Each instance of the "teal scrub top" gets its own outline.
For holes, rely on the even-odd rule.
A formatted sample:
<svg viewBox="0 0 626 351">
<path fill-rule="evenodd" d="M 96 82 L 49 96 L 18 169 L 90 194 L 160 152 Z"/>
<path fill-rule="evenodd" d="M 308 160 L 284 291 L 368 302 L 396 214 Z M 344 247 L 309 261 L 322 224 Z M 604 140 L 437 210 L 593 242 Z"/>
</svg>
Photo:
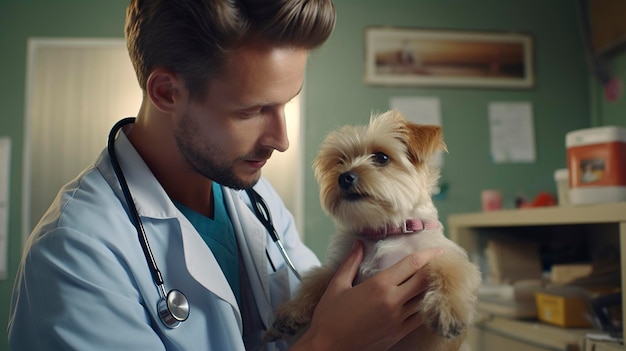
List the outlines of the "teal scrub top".
<svg viewBox="0 0 626 351">
<path fill-rule="evenodd" d="M 207 217 L 189 208 L 178 202 L 173 201 L 177 208 L 181 211 L 194 227 L 209 247 L 213 253 L 225 276 L 228 281 L 239 304 L 241 304 L 240 295 L 240 281 L 237 244 L 233 227 L 225 207 L 224 198 L 221 187 L 218 183 L 213 181 L 212 190 L 214 201 L 214 210 L 213 219 Z"/>
</svg>

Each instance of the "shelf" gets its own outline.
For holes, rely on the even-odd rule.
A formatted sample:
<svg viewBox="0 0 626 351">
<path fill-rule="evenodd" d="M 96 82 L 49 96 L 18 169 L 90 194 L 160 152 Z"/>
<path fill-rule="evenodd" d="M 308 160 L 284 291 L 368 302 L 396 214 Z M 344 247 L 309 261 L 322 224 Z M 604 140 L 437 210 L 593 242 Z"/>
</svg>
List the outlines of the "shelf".
<svg viewBox="0 0 626 351">
<path fill-rule="evenodd" d="M 594 342 L 584 350 L 587 351 L 625 351 L 626 347 L 622 345 L 613 343 L 608 343 Z"/>
<path fill-rule="evenodd" d="M 559 206 L 458 214 L 450 215 L 447 220 L 447 235 L 455 242 L 465 249 L 472 260 L 482 267 L 484 263 L 484 252 L 489 240 L 507 240 L 519 238 L 547 245 L 574 240 L 580 240 L 588 246 L 589 251 L 606 247 L 619 248 L 620 253 L 626 252 L 626 201 L 600 204 Z M 556 327 L 533 320 L 518 320 L 493 315 L 478 321 L 471 330 L 472 345 L 479 345 L 473 349 L 484 351 L 511 351 L 582 350 L 584 338 L 589 329 L 573 329 Z M 620 254 L 621 265 L 622 301 L 626 301 L 626 291 L 623 287 L 626 280 L 626 254 Z M 603 343 L 594 344 L 594 351 L 626 350 L 625 346 Z M 626 320 L 626 309 L 622 315 L 622 320 Z M 626 335 L 626 325 L 622 332 Z"/>
<path fill-rule="evenodd" d="M 515 341 L 528 347 L 532 346 L 539 349 L 556 350 L 581 350 L 584 343 L 585 335 L 594 329 L 563 328 L 549 325 L 534 321 L 516 320 L 498 317 L 488 317 L 475 323 L 474 327 L 494 334 L 500 335 Z M 480 345 L 487 349 L 489 345 Z"/>
<path fill-rule="evenodd" d="M 448 217 L 448 226 L 452 228 L 479 227 L 527 226 L 574 224 L 611 223 L 626 222 L 626 202 L 616 202 L 603 204 L 571 206 L 560 206 L 536 208 L 531 208 L 515 210 L 502 210 L 496 211 L 459 214 L 452 215 Z"/>
<path fill-rule="evenodd" d="M 587 336 L 585 343 L 585 351 L 622 351 L 626 350 L 626 348 L 621 341 L 610 337 L 604 333 L 595 334 L 595 333 Z"/>
</svg>

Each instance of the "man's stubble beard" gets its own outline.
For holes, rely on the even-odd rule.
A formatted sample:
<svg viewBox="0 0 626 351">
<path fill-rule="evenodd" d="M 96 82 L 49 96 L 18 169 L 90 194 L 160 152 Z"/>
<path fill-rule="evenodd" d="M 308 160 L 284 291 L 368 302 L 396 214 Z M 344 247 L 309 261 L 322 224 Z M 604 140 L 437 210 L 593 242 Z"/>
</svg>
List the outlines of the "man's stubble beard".
<svg viewBox="0 0 626 351">
<path fill-rule="evenodd" d="M 224 186 L 238 190 L 250 188 L 256 184 L 261 176 L 260 171 L 253 180 L 247 181 L 236 176 L 234 172 L 234 165 L 239 161 L 247 159 L 254 158 L 249 155 L 245 155 L 230 162 L 221 162 L 215 158 L 228 154 L 218 147 L 209 143 L 203 143 L 201 138 L 194 138 L 194 134 L 190 131 L 196 130 L 190 122 L 190 117 L 186 114 L 176 126 L 175 135 L 175 139 L 178 149 L 192 169 L 206 178 Z M 267 158 L 271 155 L 271 151 L 265 152 L 263 157 Z"/>
</svg>

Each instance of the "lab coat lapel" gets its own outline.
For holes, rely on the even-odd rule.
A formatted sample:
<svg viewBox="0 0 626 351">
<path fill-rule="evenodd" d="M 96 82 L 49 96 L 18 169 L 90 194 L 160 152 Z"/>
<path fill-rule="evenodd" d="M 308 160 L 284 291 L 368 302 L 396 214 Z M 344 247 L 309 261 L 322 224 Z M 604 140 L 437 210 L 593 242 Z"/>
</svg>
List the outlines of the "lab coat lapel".
<svg viewBox="0 0 626 351">
<path fill-rule="evenodd" d="M 266 257 L 265 253 L 267 240 L 266 230 L 261 224 L 252 212 L 238 196 L 233 196 L 234 192 L 225 188 L 224 195 L 226 200 L 227 208 L 233 224 L 242 258 L 250 281 L 250 285 L 254 292 L 255 301 L 261 318 L 266 328 L 268 328 L 273 311 L 270 300 L 270 293 Z"/>
<path fill-rule="evenodd" d="M 229 284 L 213 254 L 191 223 L 181 214 L 179 217 L 179 222 L 181 226 L 185 263 L 190 274 L 201 284 L 216 295 L 227 302 L 232 306 L 236 313 L 240 329 L 242 329 L 241 315 L 239 309 L 237 301 Z"/>
<path fill-rule="evenodd" d="M 213 254 L 191 223 L 176 208 L 164 190 L 134 148 L 124 133 L 119 133 L 115 146 L 119 161 L 140 216 L 158 219 L 166 219 L 175 218 L 179 221 L 183 245 L 185 264 L 189 272 L 195 280 L 218 297 L 231 305 L 237 318 L 240 330 L 243 329 L 239 307 L 231 288 Z M 121 199 L 125 202 L 118 182 L 113 171 L 109 157 L 104 151 L 98 166 L 109 183 Z"/>
</svg>

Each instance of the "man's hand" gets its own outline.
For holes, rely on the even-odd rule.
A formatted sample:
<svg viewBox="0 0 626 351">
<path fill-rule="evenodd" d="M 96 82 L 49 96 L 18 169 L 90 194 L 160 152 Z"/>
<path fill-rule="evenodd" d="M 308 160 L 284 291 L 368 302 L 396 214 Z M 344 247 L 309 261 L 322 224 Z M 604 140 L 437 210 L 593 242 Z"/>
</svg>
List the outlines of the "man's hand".
<svg viewBox="0 0 626 351">
<path fill-rule="evenodd" d="M 386 350 L 422 324 L 418 314 L 421 295 L 428 286 L 423 268 L 429 261 L 443 252 L 441 248 L 431 248 L 411 254 L 389 268 L 379 273 L 356 286 L 352 285 L 363 257 L 363 245 L 358 240 L 351 252 L 338 270 L 316 308 L 309 329 L 293 346 L 291 350 Z"/>
</svg>

